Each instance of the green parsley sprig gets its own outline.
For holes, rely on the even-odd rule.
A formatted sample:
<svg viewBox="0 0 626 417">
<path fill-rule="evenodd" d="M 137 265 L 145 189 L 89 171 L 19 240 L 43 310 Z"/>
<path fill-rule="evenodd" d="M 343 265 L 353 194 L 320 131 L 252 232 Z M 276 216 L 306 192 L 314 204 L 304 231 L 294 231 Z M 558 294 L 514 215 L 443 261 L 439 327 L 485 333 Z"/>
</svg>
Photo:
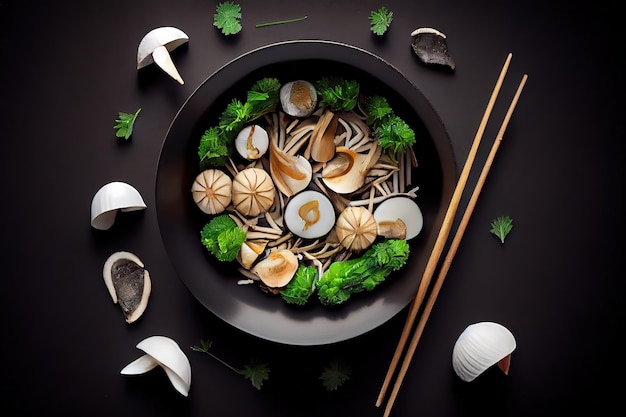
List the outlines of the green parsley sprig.
<svg viewBox="0 0 626 417">
<path fill-rule="evenodd" d="M 238 226 L 228 215 L 223 214 L 215 217 L 208 223 L 203 228 L 201 232 L 201 241 L 208 251 L 214 255 L 219 261 L 231 261 L 235 259 L 243 243 L 246 239 L 246 232 Z"/>
<path fill-rule="evenodd" d="M 200 346 L 193 346 L 190 348 L 194 351 L 204 353 L 210 356 L 233 371 L 249 380 L 254 387 L 259 391 L 262 387 L 265 380 L 269 379 L 270 369 L 267 363 L 263 363 L 255 360 L 251 361 L 242 368 L 237 368 L 229 364 L 209 351 L 212 346 L 212 341 L 208 340 L 200 340 Z"/>
<path fill-rule="evenodd" d="M 326 366 L 325 366 L 319 378 L 327 391 L 335 391 L 347 381 L 349 380 L 351 373 L 351 367 L 344 361 L 334 359 Z"/>
<path fill-rule="evenodd" d="M 493 220 L 491 224 L 491 228 L 490 232 L 499 238 L 503 245 L 506 237 L 512 229 L 513 225 L 513 220 L 508 216 L 500 216 Z"/>
<path fill-rule="evenodd" d="M 376 11 L 371 11 L 369 18 L 371 27 L 371 31 L 378 36 L 382 36 L 387 30 L 390 26 L 392 22 L 393 18 L 393 12 L 388 10 L 383 6 Z"/>
<path fill-rule="evenodd" d="M 360 87 L 359 83 L 354 80 L 348 80 L 337 77 L 324 77 L 316 82 L 316 88 L 319 99 L 319 107 L 327 106 L 333 111 L 350 111 L 356 106 L 358 99 Z"/>
<path fill-rule="evenodd" d="M 409 149 L 416 143 L 415 131 L 402 119 L 394 113 L 386 98 L 379 96 L 366 97 L 365 106 L 365 110 L 368 115 L 366 121 L 374 131 L 378 137 L 380 146 L 385 150 L 390 150 L 393 156 Z"/>
<path fill-rule="evenodd" d="M 242 17 L 240 5 L 230 1 L 225 1 L 227 2 L 219 3 L 216 7 L 216 12 L 214 15 L 214 26 L 221 30 L 222 34 L 227 36 L 239 33 L 242 29 L 240 21 L 241 17 Z"/>
<path fill-rule="evenodd" d="M 129 113 L 119 112 L 118 117 L 119 118 L 115 120 L 116 124 L 114 126 L 116 137 L 123 138 L 128 140 L 132 134 L 135 121 L 137 117 L 141 110 L 141 107 L 134 113 Z"/>
</svg>

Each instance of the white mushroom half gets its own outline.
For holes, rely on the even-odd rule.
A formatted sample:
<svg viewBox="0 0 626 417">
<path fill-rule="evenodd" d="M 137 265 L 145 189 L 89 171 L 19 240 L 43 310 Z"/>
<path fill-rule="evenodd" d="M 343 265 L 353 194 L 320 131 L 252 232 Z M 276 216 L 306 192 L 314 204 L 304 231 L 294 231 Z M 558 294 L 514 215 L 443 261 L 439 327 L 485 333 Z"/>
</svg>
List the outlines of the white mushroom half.
<svg viewBox="0 0 626 417">
<path fill-rule="evenodd" d="M 309 239 L 323 236 L 330 232 L 335 223 L 335 212 L 332 204 L 328 197 L 317 191 L 307 190 L 299 193 L 291 198 L 288 202 L 285 208 L 284 220 L 289 230 L 300 237 Z"/>
<path fill-rule="evenodd" d="M 106 230 L 113 226 L 118 211 L 126 212 L 142 210 L 147 207 L 140 193 L 131 185 L 124 182 L 115 181 L 104 185 L 95 193 L 91 203 L 91 226 L 99 230 Z"/>
<path fill-rule="evenodd" d="M 174 27 L 160 27 L 152 30 L 144 36 L 139 45 L 137 53 L 137 70 L 151 64 L 155 63 L 165 72 L 181 84 L 185 84 L 183 80 L 171 59 L 170 52 L 187 42 L 190 38 L 181 30 Z"/>
<path fill-rule="evenodd" d="M 464 381 L 468 382 L 472 381 L 488 369 L 497 363 L 499 368 L 506 374 L 508 374 L 511 353 L 516 349 L 516 341 L 512 333 L 501 324 L 493 322 L 480 322 L 469 325 L 460 335 L 454 346 L 452 356 L 452 363 L 455 373 Z"/>
<path fill-rule="evenodd" d="M 265 285 L 271 288 L 280 288 L 286 286 L 291 280 L 295 274 L 299 265 L 298 260 L 294 253 L 288 249 L 282 249 L 273 251 L 265 258 L 257 263 L 250 271 L 257 275 Z"/>
<path fill-rule="evenodd" d="M 267 152 L 269 145 L 269 137 L 266 130 L 258 125 L 254 124 L 245 127 L 240 131 L 235 139 L 235 146 L 239 154 L 244 158 L 248 160 L 257 160 Z"/>
<path fill-rule="evenodd" d="M 139 375 L 147 372 L 158 366 L 162 367 L 175 389 L 184 396 L 188 396 L 191 383 L 191 368 L 190 363 L 187 357 L 176 342 L 170 338 L 163 336 L 152 336 L 143 340 L 136 345 L 138 349 L 143 350 L 145 354 L 127 365 L 119 372 L 123 375 Z"/>
<path fill-rule="evenodd" d="M 415 201 L 407 197 L 392 197 L 380 203 L 373 213 L 378 229 L 378 234 L 390 238 L 394 238 L 411 239 L 417 236 L 423 228 L 423 218 L 421 210 Z M 405 237 L 395 235 L 395 231 L 403 227 L 405 230 Z"/>
</svg>

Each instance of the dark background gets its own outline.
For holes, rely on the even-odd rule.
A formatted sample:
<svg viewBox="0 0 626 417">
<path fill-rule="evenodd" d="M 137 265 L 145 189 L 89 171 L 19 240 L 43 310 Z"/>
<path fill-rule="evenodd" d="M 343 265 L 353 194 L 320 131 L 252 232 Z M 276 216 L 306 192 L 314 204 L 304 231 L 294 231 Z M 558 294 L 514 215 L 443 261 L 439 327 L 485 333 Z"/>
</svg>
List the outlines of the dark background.
<svg viewBox="0 0 626 417">
<path fill-rule="evenodd" d="M 597 414 L 622 405 L 624 367 L 618 337 L 624 329 L 624 185 L 624 33 L 616 2 L 471 1 L 241 1 L 243 32 L 227 39 L 212 26 L 215 1 L 0 1 L 0 144 L 2 331 L 3 385 L 0 408 L 12 415 L 295 416 L 382 416 L 374 404 L 406 316 L 406 309 L 384 325 L 360 337 L 333 345 L 314 347 L 285 346 L 246 335 L 216 318 L 196 301 L 176 275 L 161 243 L 154 205 L 155 172 L 165 132 L 183 102 L 209 75 L 240 54 L 273 42 L 295 39 L 324 39 L 344 42 L 373 52 L 396 66 L 428 97 L 448 129 L 460 172 L 495 80 L 508 52 L 514 57 L 491 121 L 500 121 L 523 72 L 530 76 L 466 233 L 427 326 L 393 410 L 393 416 L 558 416 L 578 411 Z M 479 321 L 496 321 L 510 328 L 518 341 L 508 377 L 493 369 L 470 384 L 461 382 L 450 367 L 454 341 L 467 325 Z M 127 326 L 102 283 L 102 264 L 117 249 L 135 252 L 150 270 L 154 288 L 147 311 L 137 324 Z M 151 334 L 164 334 L 177 341 L 192 363 L 192 385 L 188 399 L 177 394 L 159 369 L 134 379 L 119 375 L 119 369 L 142 354 L 134 345 Z M 100 185 L 117 180 L 129 182 L 140 191 L 149 209 L 137 215 L 119 216 L 112 233 L 98 233 L 89 226 L 90 201 Z M 172 56 L 186 84 L 181 86 L 158 70 L 136 71 L 136 46 L 148 31 L 157 26 L 175 26 L 189 34 L 190 43 Z M 458 68 L 452 74 L 421 65 L 410 52 L 410 32 L 424 25 L 444 31 Z M 209 356 L 191 350 L 202 338 L 214 340 L 212 351 L 237 367 L 256 357 L 271 364 L 271 376 L 260 391 Z M 335 357 L 352 366 L 351 379 L 336 392 L 326 392 L 318 379 L 323 367 Z M 132 112 L 142 107 L 131 142 L 117 140 L 112 128 L 119 111 Z M 391 28 L 382 39 L 370 33 L 368 15 L 383 5 L 395 13 Z M 492 218 L 510 214 L 515 226 L 504 246 L 488 232 Z M 303 22 L 258 29 L 254 24 L 307 15 Z M 490 143 L 500 124 L 491 122 L 483 143 Z M 476 161 L 483 161 L 489 146 L 483 146 Z"/>
</svg>

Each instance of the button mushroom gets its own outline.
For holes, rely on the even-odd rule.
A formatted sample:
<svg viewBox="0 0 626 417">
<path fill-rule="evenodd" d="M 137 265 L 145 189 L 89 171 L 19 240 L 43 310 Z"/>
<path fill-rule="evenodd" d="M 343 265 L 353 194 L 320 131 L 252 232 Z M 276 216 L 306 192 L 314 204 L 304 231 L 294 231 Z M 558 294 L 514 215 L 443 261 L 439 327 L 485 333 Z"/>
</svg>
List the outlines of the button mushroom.
<svg viewBox="0 0 626 417">
<path fill-rule="evenodd" d="M 377 236 L 377 226 L 373 214 L 363 207 L 350 206 L 342 211 L 337 220 L 335 228 L 340 244 L 347 249 L 358 252 L 367 248 L 373 243 Z"/>
<path fill-rule="evenodd" d="M 185 84 L 171 59 L 170 52 L 187 42 L 189 38 L 184 32 L 177 28 L 173 27 L 160 27 L 152 30 L 146 34 L 139 44 L 137 55 L 137 68 L 138 70 L 150 64 L 155 63 L 165 72 L 181 84 Z"/>
<path fill-rule="evenodd" d="M 267 172 L 259 168 L 246 168 L 238 173 L 233 179 L 232 200 L 236 210 L 244 216 L 249 217 L 253 217 L 269 210 L 273 206 L 275 195 L 275 187 L 271 178 Z"/>
<path fill-rule="evenodd" d="M 232 181 L 229 176 L 222 171 L 217 169 L 207 169 L 197 175 L 191 188 L 192 194 L 194 201 L 203 212 L 207 214 L 217 214 L 223 212 L 231 202 L 232 190 Z"/>
</svg>

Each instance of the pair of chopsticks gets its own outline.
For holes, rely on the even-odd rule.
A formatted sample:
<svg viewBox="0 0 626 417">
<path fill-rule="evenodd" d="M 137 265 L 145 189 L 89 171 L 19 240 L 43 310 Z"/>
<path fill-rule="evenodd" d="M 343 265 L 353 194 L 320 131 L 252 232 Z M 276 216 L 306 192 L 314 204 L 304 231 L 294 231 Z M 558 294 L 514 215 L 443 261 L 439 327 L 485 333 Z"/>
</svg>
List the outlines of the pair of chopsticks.
<svg viewBox="0 0 626 417">
<path fill-rule="evenodd" d="M 512 58 L 513 54 L 509 53 L 494 88 L 454 191 L 443 221 L 440 231 L 427 264 L 415 297 L 412 302 L 401 336 L 376 402 L 377 407 L 381 406 L 399 362 L 426 294 L 448 238 L 480 143 Z M 527 80 L 528 76 L 524 74 L 495 139 L 459 225 L 432 289 L 406 353 L 385 409 L 384 417 L 388 417 L 392 408 L 432 309 L 460 243 L 498 149 L 515 107 Z"/>
</svg>

